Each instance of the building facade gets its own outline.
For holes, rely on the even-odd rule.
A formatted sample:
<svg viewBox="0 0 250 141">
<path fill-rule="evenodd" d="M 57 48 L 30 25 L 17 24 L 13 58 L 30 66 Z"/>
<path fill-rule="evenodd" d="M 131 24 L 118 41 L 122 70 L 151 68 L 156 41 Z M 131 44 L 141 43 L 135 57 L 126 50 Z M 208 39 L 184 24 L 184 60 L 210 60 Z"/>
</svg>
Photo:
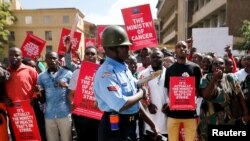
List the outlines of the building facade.
<svg viewBox="0 0 250 141">
<path fill-rule="evenodd" d="M 80 19 L 78 24 L 77 25 L 77 31 L 82 33 L 82 39 L 84 39 L 84 19 L 83 21 L 84 16 L 78 9 L 72 8 L 56 8 L 54 9 L 42 9 L 12 10 L 13 14 L 17 19 L 17 21 L 12 24 L 9 28 L 10 33 L 9 40 L 11 42 L 11 46 L 15 45 L 13 46 L 21 47 L 22 44 L 28 33 L 31 33 L 46 41 L 45 49 L 42 51 L 42 55 L 40 56 L 44 57 L 45 53 L 49 51 L 57 51 L 61 35 L 62 28 L 66 28 L 70 30 L 73 22 L 77 12 L 79 15 Z M 79 47 L 81 54 L 83 53 L 84 40 L 81 40 Z"/>
<path fill-rule="evenodd" d="M 28 33 L 31 33 L 46 41 L 46 44 L 43 50 L 41 55 L 41 59 L 44 60 L 46 52 L 51 51 L 57 51 L 58 49 L 62 28 L 71 29 L 77 12 L 79 16 L 79 21 L 75 30 L 82 33 L 81 41 L 79 45 L 79 51 L 81 56 L 79 57 L 83 58 L 84 46 L 84 36 L 89 33 L 84 31 L 85 30 L 89 31 L 89 29 L 83 29 L 86 28 L 90 28 L 85 26 L 84 15 L 79 9 L 73 8 L 60 8 L 38 9 L 22 9 L 20 4 L 18 0 L 1 0 L 0 2 L 11 2 L 11 8 L 12 14 L 16 17 L 16 21 L 7 28 L 10 32 L 9 37 L 9 45 L 2 50 L 4 57 L 5 61 L 7 56 L 8 47 L 16 46 L 17 47 L 21 47 L 25 38 Z"/>
<path fill-rule="evenodd" d="M 193 28 L 228 27 L 229 31 L 229 35 L 232 35 L 235 43 L 240 40 L 240 34 L 239 30 L 242 25 L 244 20 L 250 19 L 250 1 L 248 0 L 189 0 L 158 0 L 157 9 L 158 9 L 157 16 L 160 21 L 160 26 L 161 38 L 160 42 L 163 44 L 168 44 L 173 45 L 179 40 L 184 40 L 192 36 L 191 32 Z"/>
</svg>

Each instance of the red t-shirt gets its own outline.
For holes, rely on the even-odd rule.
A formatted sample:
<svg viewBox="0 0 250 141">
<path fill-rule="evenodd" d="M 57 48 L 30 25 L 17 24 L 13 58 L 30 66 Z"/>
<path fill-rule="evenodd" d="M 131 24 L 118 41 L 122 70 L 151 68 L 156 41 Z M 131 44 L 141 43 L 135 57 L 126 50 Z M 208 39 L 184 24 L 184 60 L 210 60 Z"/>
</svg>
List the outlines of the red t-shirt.
<svg viewBox="0 0 250 141">
<path fill-rule="evenodd" d="M 16 70 L 14 70 L 10 68 L 8 68 L 9 73 L 10 71 L 10 77 L 8 81 L 7 79 L 5 86 L 7 95 L 12 101 L 21 100 L 27 100 L 32 98 L 35 94 L 33 90 L 37 82 L 38 74 L 34 68 L 21 64 L 19 68 Z"/>
</svg>

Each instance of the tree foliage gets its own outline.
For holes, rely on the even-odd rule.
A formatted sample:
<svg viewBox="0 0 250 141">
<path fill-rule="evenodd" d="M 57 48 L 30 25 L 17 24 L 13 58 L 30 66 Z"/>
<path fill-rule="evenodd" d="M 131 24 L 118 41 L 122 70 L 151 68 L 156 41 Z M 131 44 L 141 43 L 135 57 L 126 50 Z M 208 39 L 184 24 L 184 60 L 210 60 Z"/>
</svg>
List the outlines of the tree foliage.
<svg viewBox="0 0 250 141">
<path fill-rule="evenodd" d="M 9 25 L 15 21 L 15 17 L 12 14 L 10 8 L 10 4 L 8 3 L 3 3 L 1 4 L 0 5 L 0 46 L 2 46 L 4 44 L 8 43 L 8 37 L 10 32 L 9 31 L 7 28 Z"/>
<path fill-rule="evenodd" d="M 238 43 L 236 47 L 238 48 L 236 49 L 243 50 L 249 50 L 250 48 L 250 21 L 246 20 L 244 20 L 243 23 L 242 27 L 240 29 L 241 34 L 244 39 L 244 41 L 240 43 Z"/>
</svg>

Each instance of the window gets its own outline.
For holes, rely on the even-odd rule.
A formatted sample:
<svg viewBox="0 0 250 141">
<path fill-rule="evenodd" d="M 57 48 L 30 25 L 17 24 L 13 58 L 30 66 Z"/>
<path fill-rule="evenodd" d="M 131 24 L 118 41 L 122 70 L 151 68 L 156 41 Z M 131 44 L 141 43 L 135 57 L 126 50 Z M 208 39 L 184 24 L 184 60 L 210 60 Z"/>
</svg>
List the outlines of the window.
<svg viewBox="0 0 250 141">
<path fill-rule="evenodd" d="M 48 40 L 52 40 L 52 31 L 45 31 L 45 39 Z"/>
<path fill-rule="evenodd" d="M 211 27 L 217 27 L 218 21 L 217 15 L 216 15 L 212 17 L 211 20 L 211 25 L 210 23 Z"/>
<path fill-rule="evenodd" d="M 225 11 L 221 11 L 221 12 L 218 17 L 218 23 L 219 25 L 217 26 L 222 27 L 226 26 L 226 12 Z"/>
<path fill-rule="evenodd" d="M 12 3 L 12 0 L 4 0 L 5 3 Z"/>
<path fill-rule="evenodd" d="M 44 24 L 49 24 L 51 21 L 50 16 L 44 16 L 43 18 Z"/>
<path fill-rule="evenodd" d="M 47 45 L 46 48 L 46 53 L 51 52 L 52 52 L 52 45 Z"/>
<path fill-rule="evenodd" d="M 10 31 L 9 38 L 8 36 L 9 41 L 15 41 L 15 32 L 14 31 Z"/>
<path fill-rule="evenodd" d="M 69 16 L 63 16 L 63 23 L 69 23 Z"/>
<path fill-rule="evenodd" d="M 27 34 L 33 34 L 33 31 L 26 31 Z"/>
<path fill-rule="evenodd" d="M 32 16 L 25 16 L 25 24 L 32 24 Z"/>
</svg>

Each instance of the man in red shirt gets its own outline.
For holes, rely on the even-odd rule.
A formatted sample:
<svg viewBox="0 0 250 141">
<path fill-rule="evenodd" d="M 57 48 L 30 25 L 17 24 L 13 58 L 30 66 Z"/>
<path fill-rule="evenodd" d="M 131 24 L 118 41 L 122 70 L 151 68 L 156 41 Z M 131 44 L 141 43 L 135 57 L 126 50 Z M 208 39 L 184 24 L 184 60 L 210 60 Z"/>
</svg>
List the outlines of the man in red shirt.
<svg viewBox="0 0 250 141">
<path fill-rule="evenodd" d="M 20 49 L 16 47 L 13 47 L 9 49 L 8 54 L 10 65 L 7 70 L 10 72 L 10 78 L 6 81 L 5 85 L 6 95 L 4 99 L 6 105 L 9 106 L 13 106 L 13 102 L 20 100 L 30 100 L 31 103 L 37 118 L 39 129 L 41 134 L 42 140 L 45 140 L 45 136 L 44 121 L 43 115 L 39 107 L 38 103 L 36 99 L 37 96 L 34 90 L 36 86 L 38 77 L 38 74 L 35 69 L 22 63 L 22 54 Z"/>
<path fill-rule="evenodd" d="M 6 82 L 6 89 L 8 101 L 7 103 L 8 105 L 17 100 L 31 100 L 34 96 L 35 98 L 34 88 L 36 85 L 38 74 L 36 71 L 36 70 L 29 66 L 27 66 L 21 63 L 22 61 L 22 56 L 21 51 L 19 48 L 15 47 L 9 49 L 9 57 L 10 65 L 8 69 L 11 75 L 10 79 L 7 81 Z"/>
</svg>

